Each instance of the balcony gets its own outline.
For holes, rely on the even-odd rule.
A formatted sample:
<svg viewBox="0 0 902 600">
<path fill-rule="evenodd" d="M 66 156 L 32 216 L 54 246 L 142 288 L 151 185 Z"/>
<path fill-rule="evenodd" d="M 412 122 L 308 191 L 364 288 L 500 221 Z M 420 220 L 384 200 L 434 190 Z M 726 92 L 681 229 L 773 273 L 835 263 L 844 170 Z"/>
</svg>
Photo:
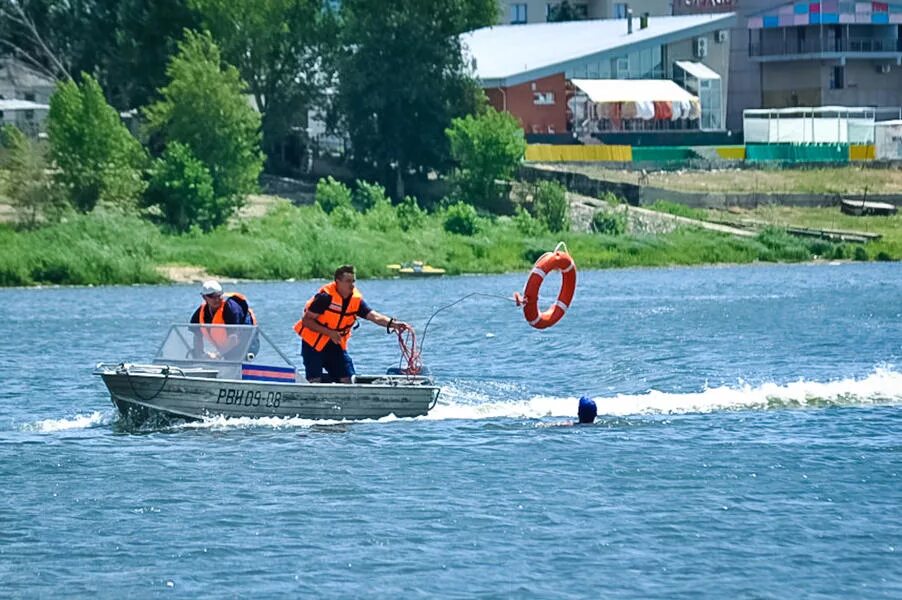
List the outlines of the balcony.
<svg viewBox="0 0 902 600">
<path fill-rule="evenodd" d="M 788 37 L 781 40 L 751 40 L 749 46 L 749 56 L 754 60 L 762 62 L 833 58 L 884 59 L 902 59 L 902 39 L 894 38 L 840 37 L 824 36 L 820 38 Z"/>
</svg>

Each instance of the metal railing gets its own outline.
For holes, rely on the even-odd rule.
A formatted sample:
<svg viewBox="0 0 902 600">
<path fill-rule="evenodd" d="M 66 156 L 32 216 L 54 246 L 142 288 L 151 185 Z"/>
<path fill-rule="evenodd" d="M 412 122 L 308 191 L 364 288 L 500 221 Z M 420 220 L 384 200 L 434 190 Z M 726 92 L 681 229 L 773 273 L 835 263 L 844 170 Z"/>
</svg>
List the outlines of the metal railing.
<svg viewBox="0 0 902 600">
<path fill-rule="evenodd" d="M 831 39 L 825 38 L 803 39 L 796 38 L 776 41 L 751 42 L 749 46 L 749 56 L 778 56 L 785 55 L 790 56 L 806 54 L 875 53 L 902 53 L 902 39 L 890 38 L 840 38 Z"/>
</svg>

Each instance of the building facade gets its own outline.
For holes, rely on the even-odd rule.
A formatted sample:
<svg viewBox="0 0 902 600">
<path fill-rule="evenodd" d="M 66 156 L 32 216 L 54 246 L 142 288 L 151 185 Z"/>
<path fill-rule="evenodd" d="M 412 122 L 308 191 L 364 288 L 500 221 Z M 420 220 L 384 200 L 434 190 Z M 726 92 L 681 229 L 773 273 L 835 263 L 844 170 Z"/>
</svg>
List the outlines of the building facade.
<svg viewBox="0 0 902 600">
<path fill-rule="evenodd" d="M 702 109 L 702 118 L 664 120 L 657 115 L 643 119 L 622 117 L 618 107 L 613 119 L 601 118 L 593 134 L 624 132 L 639 134 L 649 131 L 694 130 L 723 131 L 729 75 L 729 31 L 734 21 L 733 14 L 578 21 L 489 27 L 463 35 L 462 44 L 469 53 L 478 78 L 493 107 L 511 112 L 521 123 L 528 137 L 533 140 L 557 136 L 560 141 L 577 136 L 580 128 L 571 100 L 581 95 L 573 81 L 598 80 L 611 89 L 623 88 L 624 104 L 636 104 L 639 85 L 630 85 L 633 80 L 673 80 L 707 103 Z M 649 97 L 640 101 L 652 102 L 664 99 Z"/>
<path fill-rule="evenodd" d="M 675 0 L 674 14 L 713 14 L 734 10 L 738 18 L 730 34 L 730 84 L 728 92 L 727 127 L 735 131 L 742 130 L 742 117 L 744 109 L 826 105 L 896 107 L 902 103 L 902 48 L 902 5 L 879 2 L 863 2 L 851 0 L 826 0 L 787 3 L 783 0 Z"/>
<path fill-rule="evenodd" d="M 46 116 L 50 97 L 55 89 L 55 82 L 30 68 L 20 61 L 9 57 L 1 57 L 0 62 L 0 124 L 13 124 L 29 135 L 36 136 L 42 129 Z"/>
<path fill-rule="evenodd" d="M 569 3 L 576 13 L 585 19 L 602 19 L 625 18 L 629 8 L 635 17 L 647 13 L 652 16 L 663 16 L 672 14 L 672 4 L 670 0 L 632 0 L 628 2 L 612 0 L 570 0 Z M 498 24 L 521 24 L 546 22 L 553 7 L 560 3 L 543 0 L 500 0 Z"/>
</svg>

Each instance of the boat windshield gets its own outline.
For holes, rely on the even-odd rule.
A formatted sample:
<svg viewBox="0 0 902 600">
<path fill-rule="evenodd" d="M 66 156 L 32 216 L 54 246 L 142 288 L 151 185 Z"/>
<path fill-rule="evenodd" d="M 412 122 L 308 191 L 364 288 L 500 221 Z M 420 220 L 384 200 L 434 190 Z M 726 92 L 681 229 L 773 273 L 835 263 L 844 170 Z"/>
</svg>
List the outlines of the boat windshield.
<svg viewBox="0 0 902 600">
<path fill-rule="evenodd" d="M 153 362 L 157 364 L 188 365 L 201 365 L 214 368 L 222 372 L 234 369 L 240 370 L 242 364 L 252 364 L 283 367 L 294 367 L 293 363 L 277 348 L 259 327 L 248 325 L 217 325 L 175 324 L 170 326 L 168 333 L 157 353 Z"/>
</svg>

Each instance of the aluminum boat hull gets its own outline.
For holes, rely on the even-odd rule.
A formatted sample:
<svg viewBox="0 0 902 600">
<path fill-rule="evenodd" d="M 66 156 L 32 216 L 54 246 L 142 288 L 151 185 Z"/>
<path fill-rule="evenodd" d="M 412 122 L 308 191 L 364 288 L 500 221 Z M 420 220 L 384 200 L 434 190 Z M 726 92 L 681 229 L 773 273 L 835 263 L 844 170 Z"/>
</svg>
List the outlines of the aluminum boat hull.
<svg viewBox="0 0 902 600">
<path fill-rule="evenodd" d="M 218 378 L 215 371 L 190 371 L 158 365 L 122 365 L 98 370 L 110 393 L 112 401 L 124 416 L 143 420 L 153 414 L 184 419 L 203 419 L 211 417 L 298 417 L 307 419 L 348 420 L 378 419 L 391 415 L 398 417 L 413 417 L 426 415 L 435 404 L 440 392 L 429 377 L 385 376 L 359 376 L 357 382 L 350 384 L 320 384 L 254 381 Z"/>
</svg>

